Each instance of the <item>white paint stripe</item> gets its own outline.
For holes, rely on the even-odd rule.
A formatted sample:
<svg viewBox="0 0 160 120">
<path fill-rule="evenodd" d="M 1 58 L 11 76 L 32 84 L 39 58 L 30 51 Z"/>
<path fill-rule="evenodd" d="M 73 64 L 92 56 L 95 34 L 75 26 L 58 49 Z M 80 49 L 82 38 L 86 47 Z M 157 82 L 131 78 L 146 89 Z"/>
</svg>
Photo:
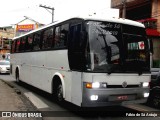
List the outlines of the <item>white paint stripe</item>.
<svg viewBox="0 0 160 120">
<path fill-rule="evenodd" d="M 39 109 L 43 108 L 47 108 L 50 107 L 46 104 L 36 96 L 32 93 L 30 92 L 25 92 L 24 94 L 35 106 Z"/>
</svg>

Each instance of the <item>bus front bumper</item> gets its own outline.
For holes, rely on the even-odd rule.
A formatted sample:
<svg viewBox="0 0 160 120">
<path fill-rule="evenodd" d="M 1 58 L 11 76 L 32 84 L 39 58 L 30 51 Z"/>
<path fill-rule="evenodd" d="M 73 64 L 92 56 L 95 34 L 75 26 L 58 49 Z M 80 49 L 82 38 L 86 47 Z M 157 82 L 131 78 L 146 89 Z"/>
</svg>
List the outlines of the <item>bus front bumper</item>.
<svg viewBox="0 0 160 120">
<path fill-rule="evenodd" d="M 148 97 L 144 97 L 144 94 L 149 94 L 149 88 L 115 88 L 97 89 L 90 89 L 83 87 L 83 92 L 82 103 L 82 107 L 97 107 L 106 106 L 119 105 L 130 104 L 141 103 L 145 103 L 147 101 Z"/>
</svg>

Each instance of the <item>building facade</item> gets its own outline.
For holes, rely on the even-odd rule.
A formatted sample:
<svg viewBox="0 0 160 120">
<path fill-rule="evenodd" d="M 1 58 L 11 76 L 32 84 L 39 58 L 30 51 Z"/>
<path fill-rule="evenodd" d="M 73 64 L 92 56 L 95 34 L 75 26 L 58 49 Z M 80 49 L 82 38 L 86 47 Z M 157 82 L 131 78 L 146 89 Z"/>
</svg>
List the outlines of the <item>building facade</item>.
<svg viewBox="0 0 160 120">
<path fill-rule="evenodd" d="M 14 28 L 11 26 L 6 26 L 4 27 L 0 27 L 0 54 L 10 53 L 8 52 L 10 52 L 10 48 L 11 40 L 14 36 L 15 32 L 14 34 Z"/>
<path fill-rule="evenodd" d="M 153 47 L 152 51 L 153 53 L 153 58 L 152 67 L 160 67 L 160 0 L 112 0 L 111 2 L 111 6 L 112 8 L 116 8 L 120 9 L 120 17 L 122 17 L 133 20 L 140 22 L 144 24 L 146 28 L 146 32 L 149 40 L 152 46 L 151 45 L 151 49 Z"/>
<path fill-rule="evenodd" d="M 15 36 L 19 36 L 26 33 L 30 31 L 38 28 L 44 26 L 44 24 L 42 24 L 30 18 L 25 16 L 25 19 L 24 19 L 16 24 L 15 27 Z"/>
<path fill-rule="evenodd" d="M 11 26 L 0 27 L 0 60 L 2 56 L 2 55 L 8 53 L 10 53 L 11 40 L 16 36 L 18 36 L 26 33 L 30 31 L 38 28 L 42 26 L 44 26 L 44 24 L 42 24 L 30 18 L 26 17 L 24 17 L 26 18 L 16 24 Z"/>
</svg>

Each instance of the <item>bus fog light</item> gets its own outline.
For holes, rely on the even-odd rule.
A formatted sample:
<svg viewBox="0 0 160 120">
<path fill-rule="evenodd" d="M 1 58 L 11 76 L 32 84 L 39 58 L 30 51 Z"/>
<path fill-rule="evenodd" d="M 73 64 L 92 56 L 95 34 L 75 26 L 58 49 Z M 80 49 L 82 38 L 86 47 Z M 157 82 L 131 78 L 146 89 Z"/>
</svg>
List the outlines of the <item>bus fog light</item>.
<svg viewBox="0 0 160 120">
<path fill-rule="evenodd" d="M 99 82 L 95 82 L 93 83 L 92 84 L 92 88 L 99 88 L 100 87 L 100 83 Z"/>
<path fill-rule="evenodd" d="M 149 86 L 149 82 L 143 82 L 142 86 L 144 87 L 148 87 Z"/>
<path fill-rule="evenodd" d="M 102 88 L 107 88 L 107 83 L 102 83 L 101 87 L 102 85 Z"/>
<path fill-rule="evenodd" d="M 147 97 L 149 97 L 149 93 L 144 93 L 144 95 L 145 99 Z"/>
<path fill-rule="evenodd" d="M 93 102 L 94 101 L 98 100 L 98 95 L 91 95 L 90 98 Z"/>
</svg>

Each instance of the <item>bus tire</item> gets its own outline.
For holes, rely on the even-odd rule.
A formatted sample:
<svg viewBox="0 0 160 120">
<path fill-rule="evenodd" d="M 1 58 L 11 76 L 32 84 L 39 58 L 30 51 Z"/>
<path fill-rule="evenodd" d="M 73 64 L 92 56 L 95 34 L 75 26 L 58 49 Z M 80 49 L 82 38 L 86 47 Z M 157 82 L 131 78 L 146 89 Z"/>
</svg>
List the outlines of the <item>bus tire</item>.
<svg viewBox="0 0 160 120">
<path fill-rule="evenodd" d="M 20 83 L 19 75 L 19 71 L 17 67 L 16 72 L 16 83 Z"/>
<path fill-rule="evenodd" d="M 60 78 L 57 76 L 55 76 L 53 80 L 53 97 L 55 101 L 59 103 L 63 103 L 64 100 L 63 95 L 63 88 Z"/>
<path fill-rule="evenodd" d="M 56 98 L 57 102 L 62 103 L 64 101 L 63 94 L 63 88 L 61 83 L 60 82 L 57 86 L 56 91 Z"/>
</svg>

